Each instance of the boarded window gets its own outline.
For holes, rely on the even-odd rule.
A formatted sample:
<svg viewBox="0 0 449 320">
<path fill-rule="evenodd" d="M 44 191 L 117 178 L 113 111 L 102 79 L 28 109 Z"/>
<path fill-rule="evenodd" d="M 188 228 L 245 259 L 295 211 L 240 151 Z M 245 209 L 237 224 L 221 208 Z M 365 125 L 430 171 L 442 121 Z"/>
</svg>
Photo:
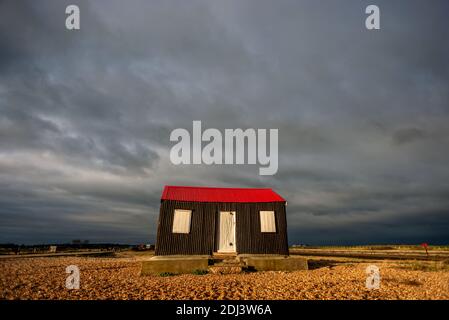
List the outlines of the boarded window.
<svg viewBox="0 0 449 320">
<path fill-rule="evenodd" d="M 187 210 L 175 209 L 174 215 L 172 232 L 175 233 L 189 233 L 190 231 L 191 217 L 192 210 Z"/>
<path fill-rule="evenodd" d="M 275 212 L 273 211 L 260 211 L 261 233 L 262 232 L 276 232 L 275 216 Z"/>
</svg>

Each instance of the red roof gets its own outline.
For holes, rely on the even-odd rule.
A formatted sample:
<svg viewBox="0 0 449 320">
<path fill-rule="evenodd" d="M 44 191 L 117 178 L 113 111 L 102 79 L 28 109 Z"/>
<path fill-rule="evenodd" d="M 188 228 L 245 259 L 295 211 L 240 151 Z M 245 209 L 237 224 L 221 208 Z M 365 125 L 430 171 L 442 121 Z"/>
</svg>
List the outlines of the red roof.
<svg viewBox="0 0 449 320">
<path fill-rule="evenodd" d="M 264 202 L 284 202 L 286 200 L 269 188 L 226 188 L 204 187 L 178 186 L 165 186 L 162 195 L 161 200 L 174 200 L 183 201 L 206 202 L 237 202 L 241 203 Z"/>
</svg>

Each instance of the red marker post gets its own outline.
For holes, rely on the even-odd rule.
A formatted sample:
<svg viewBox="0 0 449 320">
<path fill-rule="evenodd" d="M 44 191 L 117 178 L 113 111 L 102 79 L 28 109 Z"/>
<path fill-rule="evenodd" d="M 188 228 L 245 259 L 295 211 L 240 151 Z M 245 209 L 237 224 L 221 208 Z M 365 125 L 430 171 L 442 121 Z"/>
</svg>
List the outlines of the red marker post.
<svg viewBox="0 0 449 320">
<path fill-rule="evenodd" d="M 426 243 L 422 243 L 421 246 L 425 248 L 427 257 L 429 257 L 428 250 L 427 251 L 428 244 Z"/>
</svg>

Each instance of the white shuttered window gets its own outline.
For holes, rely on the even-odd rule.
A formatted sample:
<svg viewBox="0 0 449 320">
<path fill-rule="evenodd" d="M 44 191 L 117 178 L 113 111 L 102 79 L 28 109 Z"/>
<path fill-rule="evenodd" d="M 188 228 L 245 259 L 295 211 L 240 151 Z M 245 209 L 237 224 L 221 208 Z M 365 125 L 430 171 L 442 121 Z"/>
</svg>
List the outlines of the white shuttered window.
<svg viewBox="0 0 449 320">
<path fill-rule="evenodd" d="M 276 232 L 275 216 L 275 212 L 273 211 L 260 211 L 261 233 L 262 232 Z"/>
<path fill-rule="evenodd" d="M 191 217 L 192 210 L 187 210 L 175 209 L 174 215 L 172 232 L 175 233 L 189 233 L 190 231 Z"/>
</svg>

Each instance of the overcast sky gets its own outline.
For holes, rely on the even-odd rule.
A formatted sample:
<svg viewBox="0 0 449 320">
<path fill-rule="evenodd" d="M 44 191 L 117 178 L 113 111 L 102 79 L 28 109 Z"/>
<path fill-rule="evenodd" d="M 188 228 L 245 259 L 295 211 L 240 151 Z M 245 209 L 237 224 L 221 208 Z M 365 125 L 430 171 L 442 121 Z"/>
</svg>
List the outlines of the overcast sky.
<svg viewBox="0 0 449 320">
<path fill-rule="evenodd" d="M 74 239 L 88 239 L 92 242 L 118 242 L 125 243 L 154 242 L 161 193 L 165 184 L 233 187 L 271 187 L 288 200 L 287 214 L 290 243 L 325 244 L 406 243 L 449 243 L 449 1 L 444 1 L 279 1 L 247 0 L 223 1 L 98 1 L 1 0 L 0 5 L 0 242 L 29 243 L 65 242 Z M 259 176 L 258 166 L 175 166 L 169 162 L 170 132 L 177 128 L 191 129 L 193 120 L 201 120 L 204 128 L 279 128 L 279 170 L 275 176 Z M 65 30 L 65 6 L 78 3 L 81 11 L 81 31 Z M 365 30 L 365 9 L 368 4 L 378 4 L 381 10 L 381 31 Z"/>
</svg>

